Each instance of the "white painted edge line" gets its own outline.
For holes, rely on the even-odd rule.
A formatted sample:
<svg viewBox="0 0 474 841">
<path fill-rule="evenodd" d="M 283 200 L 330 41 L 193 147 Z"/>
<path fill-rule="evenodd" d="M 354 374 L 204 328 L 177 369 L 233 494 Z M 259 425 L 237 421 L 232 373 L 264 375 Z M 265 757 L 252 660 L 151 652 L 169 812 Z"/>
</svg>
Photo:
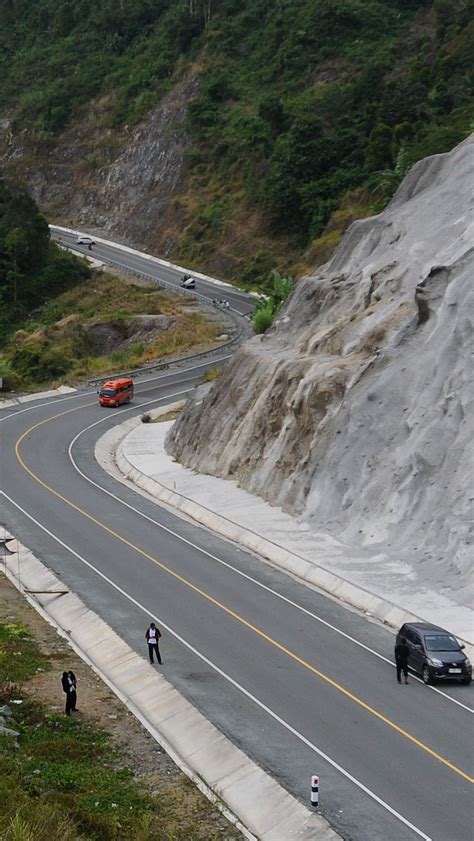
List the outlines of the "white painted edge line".
<svg viewBox="0 0 474 841">
<path fill-rule="evenodd" d="M 119 472 L 111 474 L 116 478 L 123 477 L 137 487 L 156 499 L 185 514 L 217 534 L 240 544 L 262 556 L 278 567 L 290 572 L 305 583 L 309 583 L 334 596 L 340 601 L 345 602 L 361 610 L 369 616 L 379 620 L 390 627 L 397 629 L 405 622 L 424 621 L 423 619 L 408 612 L 324 569 L 313 564 L 281 547 L 238 525 L 183 495 L 171 490 L 156 480 L 142 473 L 130 463 L 124 454 L 119 440 L 113 456 Z M 394 663 L 315 615 L 310 614 L 316 620 L 325 624 L 395 668 Z M 470 713 L 474 712 L 472 708 L 434 686 L 428 686 L 430 690 Z M 111 473 L 109 465 L 101 460 L 98 446 L 103 439 L 106 447 L 106 439 L 113 431 L 109 430 L 96 444 L 95 458 L 107 472 Z M 76 436 L 69 449 L 69 456 L 76 470 L 88 481 L 101 488 L 79 469 L 71 455 L 72 446 L 82 433 Z M 467 641 L 463 640 L 471 658 L 473 646 Z M 158 413 L 163 414 L 171 409 L 165 406 Z M 289 601 L 278 593 L 271 591 L 276 597 Z M 307 613 L 311 613 L 298 605 L 292 605 Z M 132 429 L 127 423 L 126 436 Z M 147 517 L 141 511 L 133 509 L 142 516 Z M 152 520 L 160 528 L 164 528 L 160 523 Z M 205 551 L 192 544 L 197 551 Z M 235 569 L 236 574 L 243 575 L 239 570 Z M 219 563 L 225 563 L 212 555 Z M 259 581 L 253 582 L 263 588 Z M 421 682 L 417 676 L 413 675 L 414 679 Z M 102 488 L 103 493 L 110 493 Z M 176 534 L 179 539 L 183 540 L 180 535 Z M 134 426 L 139 425 L 136 419 Z M 183 505 L 182 500 L 189 504 Z"/>
<path fill-rule="evenodd" d="M 21 588 L 38 589 L 38 581 L 44 581 L 44 589 L 65 589 L 60 579 L 17 541 L 18 551 L 22 551 L 20 580 L 14 566 L 18 563 L 16 554 L 4 559 L 8 577 L 38 612 L 59 630 L 77 652 L 111 688 L 163 747 L 180 768 L 247 838 L 279 841 L 283 825 L 286 839 L 337 841 L 340 837 L 321 815 L 313 813 L 287 792 L 218 730 L 159 673 L 151 667 L 95 613 L 87 608 L 76 594 L 69 592 L 59 600 L 56 596 L 35 599 Z M 98 575 L 148 617 L 152 616 L 167 631 L 203 661 L 264 709 L 263 705 L 161 620 L 55 535 L 1 490 L 2 495 L 25 516 L 71 554 Z M 187 718 L 186 739 L 189 744 L 195 736 L 195 744 L 183 755 L 183 718 Z M 138 666 L 138 674 L 143 674 L 146 684 L 141 701 L 134 666 Z M 206 765 L 212 784 L 205 782 Z M 154 680 L 157 688 L 149 692 Z M 133 688 L 132 699 L 129 692 L 130 684 Z M 75 630 L 67 630 L 71 624 Z"/>
<path fill-rule="evenodd" d="M 396 669 L 394 662 L 311 611 L 279 593 L 236 567 L 204 549 L 146 514 L 100 485 L 82 471 L 75 460 L 73 454 L 74 446 L 82 435 L 102 423 L 107 419 L 101 418 L 78 432 L 69 445 L 68 454 L 72 465 L 79 475 L 93 486 L 149 522 L 214 561 L 303 613 L 389 665 L 392 669 Z M 159 501 L 183 514 L 183 506 L 177 507 L 169 496 L 180 496 L 134 468 L 128 473 L 121 469 L 117 461 L 117 453 L 125 436 L 142 423 L 140 418 L 131 418 L 123 423 L 113 427 L 97 440 L 94 453 L 95 459 L 109 475 L 154 501 L 159 495 L 154 487 L 156 484 L 162 497 Z M 426 688 L 472 714 L 474 710 L 436 687 L 431 685 Z M 180 408 L 186 401 L 181 400 L 155 409 L 153 416 L 157 417 Z M 279 561 L 274 561 L 274 565 L 291 572 L 306 585 L 308 580 L 300 577 L 298 565 L 297 571 L 290 570 Z M 164 398 L 157 398 L 148 402 L 153 403 L 172 397 L 179 397 L 186 392 L 177 392 Z M 131 476 L 134 471 L 146 480 L 139 484 Z M 104 450 L 116 466 L 117 470 L 112 470 L 109 462 L 104 456 Z M 201 520 L 196 520 L 196 516 L 188 515 L 201 525 L 207 525 Z M 412 678 L 420 683 L 424 682 L 413 673 Z M 227 539 L 234 539 L 226 532 L 221 535 Z M 220 534 L 214 527 L 208 527 L 215 533 Z M 150 481 L 151 490 L 147 489 Z M 337 596 L 339 601 L 344 601 Z"/>
<path fill-rule="evenodd" d="M 104 245 L 124 251 L 130 254 L 155 263 L 161 266 L 185 273 L 191 271 L 181 266 L 121 244 L 93 235 L 94 240 Z M 237 292 L 242 292 L 246 294 L 245 291 L 231 284 L 210 276 L 192 270 L 193 276 L 199 279 L 219 286 L 226 287 Z M 50 224 L 50 229 L 70 234 L 74 236 L 80 236 L 83 232 L 61 226 Z"/>
<path fill-rule="evenodd" d="M 166 530 L 184 542 L 189 542 L 191 546 L 197 550 L 211 557 L 219 563 L 224 564 L 226 563 L 210 553 L 191 543 L 146 515 L 138 509 L 130 505 L 115 495 L 95 483 L 80 470 L 71 456 L 73 446 L 76 440 L 86 431 L 96 425 L 107 420 L 106 417 L 87 427 L 81 431 L 71 444 L 69 449 L 70 453 L 70 457 L 74 467 L 83 477 L 87 481 L 94 485 L 103 492 L 112 497 L 123 505 L 129 508 L 158 527 Z M 119 470 L 112 472 L 107 464 L 101 458 L 97 458 L 98 446 L 104 440 L 121 427 L 115 427 L 106 433 L 98 441 L 96 445 L 96 457 L 103 468 L 111 475 L 126 485 L 129 485 L 139 492 L 145 490 L 132 480 L 126 478 L 124 474 Z M 298 605 L 291 602 L 293 606 L 302 611 L 308 613 L 317 621 L 330 627 L 336 632 L 344 636 L 349 640 L 360 647 L 364 648 L 375 656 L 394 667 L 393 663 L 382 655 L 351 637 L 341 630 L 331 625 L 321 618 Z M 430 686 L 428 688 L 455 704 L 473 714 L 474 710 L 464 704 L 456 699 L 446 694 L 436 687 Z M 48 402 L 30 406 L 0 418 L 0 423 L 18 415 L 50 404 Z M 94 394 L 95 390 L 88 392 L 76 393 L 60 399 L 55 400 L 55 405 L 64 402 Z M 174 372 L 166 372 L 140 381 L 140 385 L 158 381 L 169 377 Z M 124 434 L 127 434 L 133 427 L 141 422 L 140 418 L 136 418 L 125 422 L 121 426 L 123 429 L 126 425 L 126 430 Z M 205 366 L 208 362 L 202 362 L 185 371 L 198 369 Z M 150 405 L 164 399 L 169 399 L 169 395 L 167 398 L 157 398 L 142 405 Z M 134 410 L 134 406 L 120 410 L 120 414 Z M 162 500 L 172 509 L 177 510 L 173 503 Z M 147 497 L 151 499 L 157 498 L 152 493 L 145 491 Z M 264 588 L 266 586 L 255 580 L 252 579 L 256 585 Z M 235 569 L 235 573 L 249 578 L 239 570 Z M 275 592 L 276 597 L 284 600 L 286 598 Z M 169 411 L 169 406 L 162 407 L 162 412 Z M 292 572 L 296 577 L 301 578 L 296 572 Z M 420 680 L 414 675 L 415 680 Z M 274 566 L 280 566 L 277 562 Z M 303 583 L 307 583 L 303 577 Z M 114 441 L 114 447 L 117 442 Z M 368 614 L 372 616 L 375 614 Z M 326 589 L 322 587 L 320 589 Z"/>
<path fill-rule="evenodd" d="M 268 707 L 210 660 L 203 654 L 158 617 L 154 616 L 157 621 L 164 628 L 177 640 L 244 695 L 252 701 L 303 743 L 364 792 L 377 803 L 385 809 L 402 823 L 426 841 L 432 841 L 432 839 L 412 824 L 398 812 L 359 781 L 326 754 L 318 748 L 304 736 L 281 718 Z M 3 491 L 0 491 L 0 495 L 5 497 L 11 504 L 32 522 L 76 558 L 105 581 L 149 617 L 151 613 L 143 605 L 131 596 L 117 584 L 58 537 L 43 525 Z M 52 572 L 41 564 L 44 571 L 48 573 L 49 580 L 54 579 L 59 582 Z M 334 831 L 328 828 L 329 834 L 328 839 L 340 837 Z M 309 813 L 309 817 L 323 820 L 320 816 Z M 14 584 L 16 579 L 14 570 L 10 570 L 12 578 Z M 71 624 L 70 615 L 66 610 L 67 624 Z M 294 802 L 307 813 L 306 808 L 296 801 Z M 97 638 L 95 632 L 92 639 L 96 645 Z M 9 563 L 13 563 L 14 555 L 8 557 L 10 558 Z M 273 836 L 266 834 L 260 838 L 268 837 L 268 840 Z M 97 616 L 92 611 L 88 611 L 90 616 Z M 117 641 L 124 643 L 117 635 L 115 635 Z M 299 838 L 304 838 L 301 833 L 297 833 Z M 314 839 L 314 835 L 310 835 L 308 840 Z M 278 841 L 278 835 L 275 835 L 275 841 Z M 128 706 L 127 699 L 125 695 L 125 702 Z M 16 586 L 21 587 L 20 581 Z M 177 692 L 176 694 L 180 699 L 181 697 Z M 169 754 L 174 758 L 173 753 Z M 288 798 L 291 796 L 286 793 Z M 275 786 L 279 784 L 274 783 Z"/>
</svg>

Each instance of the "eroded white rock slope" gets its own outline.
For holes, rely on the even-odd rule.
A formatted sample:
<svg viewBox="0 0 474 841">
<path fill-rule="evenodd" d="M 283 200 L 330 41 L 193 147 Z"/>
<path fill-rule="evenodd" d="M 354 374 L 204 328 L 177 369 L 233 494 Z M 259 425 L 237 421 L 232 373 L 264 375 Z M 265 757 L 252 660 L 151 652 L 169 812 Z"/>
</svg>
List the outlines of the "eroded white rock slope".
<svg viewBox="0 0 474 841">
<path fill-rule="evenodd" d="M 460 605 L 472 605 L 473 431 L 473 413 L 474 147 L 474 134 L 451 152 L 428 158 L 413 166 L 388 208 L 378 216 L 352 224 L 333 258 L 315 275 L 302 278 L 274 328 L 262 337 L 256 337 L 245 344 L 207 394 L 192 401 L 172 430 L 168 445 L 181 462 L 201 472 L 236 480 L 242 487 L 299 516 L 308 525 L 341 541 L 349 563 L 372 577 L 389 572 L 414 590 L 440 593 Z"/>
</svg>

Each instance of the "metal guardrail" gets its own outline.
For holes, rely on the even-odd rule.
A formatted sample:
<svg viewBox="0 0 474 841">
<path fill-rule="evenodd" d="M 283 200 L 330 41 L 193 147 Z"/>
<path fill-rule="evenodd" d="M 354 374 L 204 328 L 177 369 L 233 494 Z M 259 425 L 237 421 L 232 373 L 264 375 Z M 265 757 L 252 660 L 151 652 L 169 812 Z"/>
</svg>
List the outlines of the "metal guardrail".
<svg viewBox="0 0 474 841">
<path fill-rule="evenodd" d="M 106 262 L 102 258 L 101 262 L 105 262 L 107 265 L 111 265 L 129 274 L 143 277 L 164 288 L 176 294 L 176 293 L 184 297 L 188 297 L 196 299 L 210 306 L 212 302 L 207 297 L 200 294 L 151 275 L 138 269 L 134 269 L 124 266 L 123 264 L 107 258 Z"/>
<path fill-rule="evenodd" d="M 142 367 L 103 375 L 98 378 L 91 379 L 87 381 L 88 385 L 93 386 L 102 384 L 105 379 L 138 376 L 160 370 L 164 370 L 188 361 L 211 356 L 223 350 L 228 349 L 240 342 L 243 334 L 240 334 L 229 341 L 213 348 L 195 354 L 191 354 L 175 359 L 171 359 L 165 362 L 159 362 Z"/>
<path fill-rule="evenodd" d="M 178 285 L 149 274 L 138 269 L 129 267 L 108 257 L 104 258 L 94 258 L 106 265 L 110 265 L 128 274 L 144 277 L 156 284 L 174 293 L 185 297 L 187 296 L 196 299 L 209 306 L 211 305 L 213 301 L 219 299 L 211 299 L 192 290 L 187 289 Z M 86 258 L 93 254 L 84 254 L 72 244 L 68 244 L 61 242 L 59 246 L 73 251 L 77 254 Z M 242 314 L 234 308 L 229 305 L 228 310 L 242 317 L 246 317 L 246 314 Z"/>
<path fill-rule="evenodd" d="M 138 376 L 142 374 L 150 373 L 159 370 L 165 370 L 173 366 L 187 361 L 211 356 L 221 351 L 240 343 L 243 337 L 243 330 L 240 319 L 244 317 L 236 310 L 230 307 L 222 311 L 230 315 L 237 327 L 237 335 L 222 344 L 210 349 L 163 362 L 152 363 L 140 368 L 130 369 L 91 379 L 87 381 L 89 386 L 101 385 L 106 377 Z M 157 285 L 162 286 L 185 297 L 199 300 L 209 308 L 212 308 L 212 301 L 204 296 L 155 277 L 137 269 L 131 269 L 108 259 L 106 263 L 116 267 L 130 275 L 144 277 Z"/>
</svg>

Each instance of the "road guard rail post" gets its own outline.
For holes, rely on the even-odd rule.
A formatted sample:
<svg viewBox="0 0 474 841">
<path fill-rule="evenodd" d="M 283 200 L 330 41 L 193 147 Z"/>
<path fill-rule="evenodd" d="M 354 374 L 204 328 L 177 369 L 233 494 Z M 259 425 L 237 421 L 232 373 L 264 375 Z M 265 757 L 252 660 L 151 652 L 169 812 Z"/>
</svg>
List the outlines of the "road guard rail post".
<svg viewBox="0 0 474 841">
<path fill-rule="evenodd" d="M 311 804 L 314 808 L 318 808 L 319 804 L 319 777 L 316 775 L 312 775 L 311 780 Z"/>
</svg>

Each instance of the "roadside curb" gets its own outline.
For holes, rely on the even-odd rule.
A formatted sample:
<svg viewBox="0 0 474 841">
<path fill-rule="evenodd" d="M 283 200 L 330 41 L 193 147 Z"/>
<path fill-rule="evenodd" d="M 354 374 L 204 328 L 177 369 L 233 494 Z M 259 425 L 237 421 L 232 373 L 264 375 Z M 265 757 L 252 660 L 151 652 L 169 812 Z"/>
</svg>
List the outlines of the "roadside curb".
<svg viewBox="0 0 474 841">
<path fill-rule="evenodd" d="M 0 409 L 6 408 L 19 405 L 40 399 L 75 393 L 78 389 L 64 385 L 57 388 L 58 389 L 53 389 L 42 392 L 36 392 L 32 394 L 20 395 L 14 398 L 9 398 L 4 400 L 0 398 Z"/>
<path fill-rule="evenodd" d="M 215 512 L 162 484 L 158 480 L 143 473 L 128 460 L 123 447 L 126 436 L 141 423 L 140 418 L 133 418 L 109 431 L 96 442 L 95 457 L 107 472 L 111 472 L 111 463 L 115 463 L 120 479 L 120 474 L 135 485 L 157 500 L 179 511 L 219 535 L 231 540 L 261 556 L 274 565 L 289 572 L 305 582 L 315 586 L 396 630 L 407 622 L 423 622 L 427 620 L 398 606 L 327 570 L 308 561 L 302 557 Z M 180 404 L 173 404 L 151 411 L 152 417 L 158 417 L 185 404 L 182 400 Z M 474 656 L 474 647 L 469 641 L 458 637 L 465 644 L 467 656 Z M 112 459 L 105 457 L 104 450 L 109 450 Z M 117 479 L 117 470 L 113 474 Z"/>
<path fill-rule="evenodd" d="M 76 652 L 102 679 L 155 738 L 178 766 L 242 833 L 248 840 L 269 841 L 343 841 L 323 817 L 309 810 L 285 790 L 218 730 L 159 673 L 139 655 L 75 594 L 67 590 L 57 576 L 18 541 L 11 544 L 14 554 L 4 558 L 6 576 L 28 601 L 69 643 Z M 67 591 L 59 597 L 55 590 Z"/>
</svg>

